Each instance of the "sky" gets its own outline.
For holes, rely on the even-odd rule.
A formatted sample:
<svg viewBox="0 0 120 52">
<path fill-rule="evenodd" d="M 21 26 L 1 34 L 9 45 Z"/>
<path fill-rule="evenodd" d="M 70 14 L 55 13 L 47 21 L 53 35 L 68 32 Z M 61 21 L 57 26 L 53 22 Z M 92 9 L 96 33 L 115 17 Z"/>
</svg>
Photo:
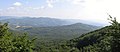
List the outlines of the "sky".
<svg viewBox="0 0 120 52">
<path fill-rule="evenodd" d="M 120 3 L 120 0 L 0 0 L 0 16 L 24 16 L 39 17 L 50 17 L 54 18 L 67 19 L 78 19 L 92 21 L 96 22 L 107 23 L 108 21 L 107 19 L 109 18 L 108 14 L 110 14 L 112 16 L 117 18 L 120 23 L 120 5 L 119 7 Z"/>
</svg>

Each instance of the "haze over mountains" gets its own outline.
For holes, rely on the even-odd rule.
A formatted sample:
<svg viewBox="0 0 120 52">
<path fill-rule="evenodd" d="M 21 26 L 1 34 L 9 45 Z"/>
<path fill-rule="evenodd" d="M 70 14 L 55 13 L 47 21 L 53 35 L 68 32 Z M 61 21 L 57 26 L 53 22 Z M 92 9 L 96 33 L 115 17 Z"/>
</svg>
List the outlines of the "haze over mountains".
<svg viewBox="0 0 120 52">
<path fill-rule="evenodd" d="M 17 17 L 9 16 L 11 17 L 7 16 L 2 16 L 0 17 L 1 21 L 1 22 L 6 23 L 4 22 L 9 22 L 9 27 L 10 25 L 11 30 L 15 31 L 24 32 L 22 33 L 26 32 L 30 34 L 30 35 L 34 35 L 41 36 L 45 38 L 45 37 L 49 38 L 48 37 L 51 39 L 55 39 L 53 40 L 58 39 L 67 39 L 67 40 L 72 38 L 80 36 L 81 34 L 89 32 L 94 30 L 100 28 L 100 27 L 92 25 L 85 24 L 83 23 L 79 23 L 81 22 L 77 20 L 73 20 L 69 19 L 71 20 L 59 19 L 51 18 L 43 17 L 37 18 L 23 17 Z"/>
<path fill-rule="evenodd" d="M 104 26 L 105 24 L 95 22 L 83 20 L 77 19 L 59 19 L 47 17 L 24 17 L 10 16 L 0 16 L 0 20 L 3 22 L 10 22 L 8 23 L 14 25 L 27 26 L 31 26 L 42 27 L 53 26 L 57 26 L 68 25 L 72 24 L 79 23 L 87 24 L 95 26 Z"/>
<path fill-rule="evenodd" d="M 120 52 L 119 49 L 120 51 L 120 17 L 119 13 L 120 9 L 119 7 L 120 3 L 120 0 L 0 0 L 0 52 Z"/>
<path fill-rule="evenodd" d="M 77 37 L 83 34 L 84 33 L 86 33 L 94 30 L 99 28 L 100 27 L 92 26 L 80 23 L 75 23 L 77 24 L 67 25 L 61 26 L 47 27 L 35 27 L 21 28 L 23 27 L 19 28 L 16 28 L 15 31 L 26 32 L 30 34 L 31 35 L 37 35 L 39 38 L 39 36 L 42 37 L 46 38 L 44 37 L 49 37 L 49 39 L 55 39 L 53 40 L 60 39 L 67 39 L 68 40 L 72 38 Z"/>
<path fill-rule="evenodd" d="M 87 22 L 83 21 L 81 24 L 79 20 L 71 20 L 59 19 L 40 17 L 42 18 L 33 18 L 27 17 L 17 18 L 13 17 L 9 18 L 9 17 L 7 18 L 1 18 L 1 21 L 0 22 L 5 23 L 5 22 L 9 22 L 10 31 L 16 34 L 20 34 L 27 33 L 29 34 L 30 38 L 32 38 L 36 36 L 37 40 L 36 41 L 36 49 L 41 49 L 36 51 L 45 51 L 46 49 L 50 50 L 52 50 L 48 48 L 52 48 L 54 50 L 60 50 L 57 48 L 61 48 L 58 46 L 64 47 L 62 48 L 66 47 L 65 50 L 69 49 L 67 48 L 71 49 L 73 48 L 77 50 L 84 50 L 83 52 L 87 50 L 89 47 L 89 50 L 88 51 L 92 49 L 92 48 L 96 48 L 95 49 L 97 48 L 93 46 L 99 46 L 97 47 L 101 46 L 103 40 L 106 39 L 106 36 L 109 37 L 107 34 L 110 34 L 107 32 L 110 32 L 112 28 L 112 26 L 108 26 L 101 28 L 100 26 L 90 25 L 89 24 L 91 23 L 87 24 L 83 24 Z"/>
</svg>

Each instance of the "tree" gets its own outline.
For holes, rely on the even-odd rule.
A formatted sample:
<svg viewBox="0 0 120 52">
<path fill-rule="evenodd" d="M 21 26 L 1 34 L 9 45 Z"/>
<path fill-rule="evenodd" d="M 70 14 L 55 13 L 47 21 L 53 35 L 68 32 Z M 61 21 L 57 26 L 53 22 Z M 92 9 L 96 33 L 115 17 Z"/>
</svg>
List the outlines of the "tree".
<svg viewBox="0 0 120 52">
<path fill-rule="evenodd" d="M 16 33 L 14 36 L 13 33 L 9 32 L 8 23 L 3 23 L 5 24 L 0 24 L 0 52 L 33 52 L 34 48 L 34 40 L 36 39 L 29 40 L 27 35 L 25 33 L 22 37 L 21 35 L 17 36 Z M 15 37 L 15 35 L 16 35 L 16 36 Z"/>
<path fill-rule="evenodd" d="M 116 18 L 114 18 L 109 15 L 110 17 L 111 22 L 112 26 L 111 25 L 110 33 L 108 33 L 112 36 L 111 43 L 111 51 L 114 52 L 120 52 L 118 51 L 120 48 L 120 25 L 117 21 Z"/>
</svg>

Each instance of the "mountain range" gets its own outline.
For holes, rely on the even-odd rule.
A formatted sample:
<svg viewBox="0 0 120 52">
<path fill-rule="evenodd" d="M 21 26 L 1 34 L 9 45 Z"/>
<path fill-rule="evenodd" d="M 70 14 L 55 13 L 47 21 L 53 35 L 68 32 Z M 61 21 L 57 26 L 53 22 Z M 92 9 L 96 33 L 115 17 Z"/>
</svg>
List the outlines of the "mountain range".
<svg viewBox="0 0 120 52">
<path fill-rule="evenodd" d="M 13 25 L 17 26 L 15 25 L 22 26 L 31 26 L 42 27 L 53 26 L 57 26 L 68 25 L 72 24 L 79 23 L 87 24 L 95 26 L 104 26 L 104 24 L 93 22 L 84 20 L 76 19 L 61 19 L 46 17 L 24 17 L 10 16 L 0 16 L 0 21 L 5 22 L 10 22 L 8 23 Z"/>
<path fill-rule="evenodd" d="M 74 38 L 68 41 L 66 45 L 71 47 L 75 47 L 79 49 L 85 48 L 83 49 L 85 49 L 91 46 L 92 44 L 92 46 L 95 45 L 101 44 L 99 43 L 105 39 L 105 37 L 109 37 L 110 36 L 106 34 L 109 32 L 107 31 L 111 29 L 111 26 L 107 26 L 105 27 L 104 27 L 100 29 L 95 30 L 88 33 L 83 34 L 80 36 L 76 38 Z M 102 44 L 101 46 L 103 46 Z"/>
<path fill-rule="evenodd" d="M 7 18 L 1 18 L 1 22 L 3 23 L 7 22 L 9 23 L 10 31 L 12 31 L 12 32 L 17 34 L 28 33 L 28 34 L 30 37 L 31 38 L 35 37 L 37 38 L 36 43 L 36 45 L 42 47 L 40 48 L 47 49 L 55 47 L 53 48 L 56 49 L 56 46 L 63 46 L 63 45 L 69 47 L 71 48 L 69 49 L 75 48 L 79 49 L 79 50 L 84 48 L 86 50 L 87 48 L 91 48 L 89 47 L 93 45 L 98 45 L 98 42 L 99 44 L 100 45 L 99 41 L 100 43 L 101 41 L 106 38 L 104 38 L 107 30 L 110 29 L 110 26 L 107 26 L 102 28 L 99 26 L 90 25 L 85 23 L 80 23 L 80 21 L 78 20 L 67 20 L 59 19 L 44 17 L 36 18 L 32 17 L 34 18 L 26 17 L 17 18 L 13 17 L 11 18 L 7 17 L 9 18 L 5 17 Z M 55 46 L 53 46 L 54 44 Z"/>
<path fill-rule="evenodd" d="M 100 28 L 100 27 L 92 25 L 85 24 L 83 23 L 77 22 L 73 20 L 72 21 L 70 20 L 57 19 L 53 18 L 43 17 L 37 18 L 31 17 L 33 18 L 29 17 L 12 17 L 6 16 L 8 17 L 2 17 L 0 18 L 2 23 L 8 22 L 9 24 L 9 26 L 11 30 L 20 32 L 25 33 L 23 32 L 29 33 L 32 37 L 32 35 L 36 35 L 39 39 L 40 37 L 44 38 L 47 38 L 55 40 L 56 39 L 66 39 L 68 40 L 73 38 L 76 37 L 80 36 L 80 35 L 94 30 Z"/>
</svg>

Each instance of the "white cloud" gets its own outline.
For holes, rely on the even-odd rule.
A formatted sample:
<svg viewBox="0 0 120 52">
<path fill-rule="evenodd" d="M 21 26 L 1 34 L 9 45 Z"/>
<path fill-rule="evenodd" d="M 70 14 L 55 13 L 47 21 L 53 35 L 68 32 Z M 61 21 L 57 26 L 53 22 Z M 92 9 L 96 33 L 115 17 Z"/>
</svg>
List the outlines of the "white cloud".
<svg viewBox="0 0 120 52">
<path fill-rule="evenodd" d="M 58 0 L 46 0 L 47 3 L 54 3 L 60 1 Z"/>
<path fill-rule="evenodd" d="M 40 7 L 31 7 L 31 9 L 36 10 L 44 9 L 46 7 L 42 6 Z"/>
<path fill-rule="evenodd" d="M 48 7 L 53 8 L 53 5 L 50 3 L 48 3 Z"/>
<path fill-rule="evenodd" d="M 14 5 L 9 7 L 8 6 L 7 10 L 12 10 L 21 8 L 22 7 L 19 7 L 23 5 L 19 2 L 16 2 L 12 4 Z"/>
<path fill-rule="evenodd" d="M 43 9 L 46 7 L 44 6 L 39 7 L 42 9 Z"/>
<path fill-rule="evenodd" d="M 78 11 L 80 13 L 76 16 L 80 17 L 80 19 L 84 19 L 98 22 L 104 22 L 104 23 L 108 22 L 107 19 L 108 18 L 109 18 L 107 14 L 108 13 L 113 16 L 117 17 L 117 18 L 120 23 L 120 14 L 119 16 L 120 12 L 120 6 L 119 8 L 120 2 L 119 4 L 120 0 L 87 0 L 83 3 L 85 7 L 82 11 L 84 12 Z M 80 14 L 81 14 L 81 15 L 80 16 Z"/>
<path fill-rule="evenodd" d="M 16 7 L 16 6 L 20 6 L 23 4 L 19 2 L 16 2 L 13 4 L 14 6 L 7 8 L 10 9 L 18 9 L 20 8 L 20 10 L 18 10 L 19 12 L 23 11 L 26 13 L 21 13 L 24 14 L 28 15 L 27 14 L 29 15 L 32 16 L 32 14 L 33 14 L 37 15 L 37 13 L 39 17 L 39 15 L 46 16 L 50 16 L 52 15 L 54 17 L 60 17 L 61 15 L 61 18 L 64 17 L 62 18 L 67 17 L 72 18 L 74 17 L 76 19 L 82 19 L 94 21 L 101 22 L 106 22 L 105 19 L 106 21 L 108 17 L 107 13 L 108 13 L 113 16 L 117 17 L 120 22 L 120 5 L 119 7 L 120 3 L 119 4 L 120 0 L 44 0 L 46 1 L 46 5 L 34 7 L 30 6 L 32 7 L 25 7 L 23 6 L 23 8 L 22 7 Z M 46 8 L 49 7 L 52 8 L 56 6 L 58 6 L 54 4 L 57 4 L 55 3 L 63 5 L 64 3 L 66 7 L 67 6 L 69 6 L 65 4 L 71 4 L 71 2 L 73 6 L 71 7 L 73 8 L 67 9 L 69 8 L 64 8 L 62 11 L 62 8 L 59 12 L 59 9 L 54 10 Z M 14 10 L 9 13 L 12 14 Z M 8 13 L 8 11 L 5 13 L 3 14 L 6 14 Z M 58 1 L 60 2 L 62 3 L 58 3 Z M 80 6 L 84 6 L 83 8 Z M 39 10 L 39 9 L 43 9 L 43 10 Z M 25 8 L 24 10 L 22 9 L 24 8 Z M 26 11 L 27 11 L 29 12 L 27 13 Z M 53 13 L 50 12 L 53 11 Z M 46 9 L 44 10 L 45 7 Z M 29 14 L 30 12 L 31 14 Z"/>
<path fill-rule="evenodd" d="M 42 9 L 39 7 L 37 7 L 32 9 L 37 10 Z"/>
<path fill-rule="evenodd" d="M 23 4 L 19 2 L 16 2 L 12 4 L 15 6 L 21 6 Z"/>
<path fill-rule="evenodd" d="M 51 8 L 53 8 L 53 4 L 57 2 L 58 1 L 60 0 L 46 0 L 47 6 Z"/>
<path fill-rule="evenodd" d="M 10 7 L 6 9 L 9 9 L 7 10 L 15 9 L 15 7 Z"/>
<path fill-rule="evenodd" d="M 26 10 L 40 10 L 45 8 L 45 6 L 42 6 L 38 7 L 25 7 Z"/>
<path fill-rule="evenodd" d="M 72 3 L 77 5 L 82 3 L 86 1 L 82 0 L 73 0 Z"/>
<path fill-rule="evenodd" d="M 48 6 L 48 7 L 53 8 L 53 4 L 52 6 L 53 1 L 52 0 L 48 0 L 46 1 Z"/>
</svg>

